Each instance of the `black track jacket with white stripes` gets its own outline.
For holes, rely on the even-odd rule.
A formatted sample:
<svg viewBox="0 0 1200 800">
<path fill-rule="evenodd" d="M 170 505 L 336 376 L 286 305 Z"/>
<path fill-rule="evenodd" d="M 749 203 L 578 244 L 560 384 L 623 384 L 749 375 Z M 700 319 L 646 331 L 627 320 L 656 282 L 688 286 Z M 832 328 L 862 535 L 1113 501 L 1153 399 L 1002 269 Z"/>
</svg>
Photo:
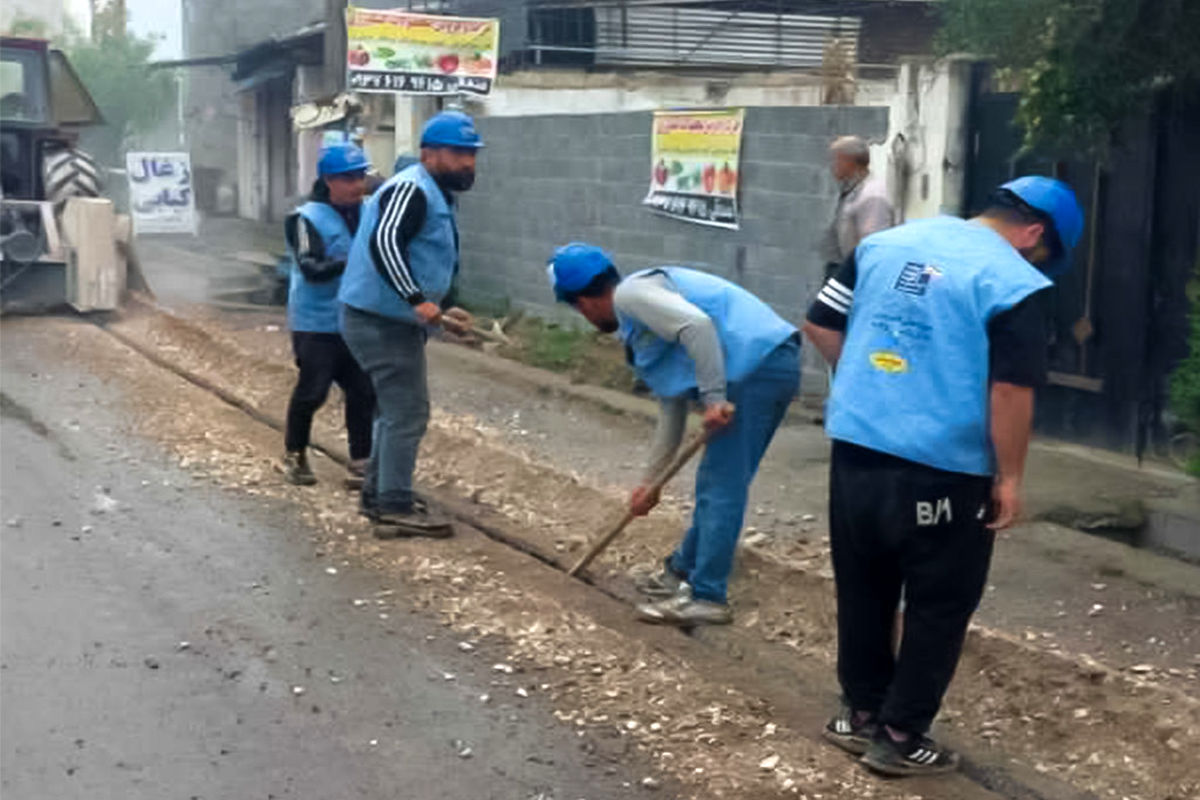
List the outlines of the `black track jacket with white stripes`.
<svg viewBox="0 0 1200 800">
<path fill-rule="evenodd" d="M 380 197 L 378 223 L 370 238 L 370 249 L 376 269 L 386 282 L 411 305 L 419 305 L 427 300 L 412 275 L 408 255 L 408 244 L 419 232 L 424 224 L 427 211 L 427 202 L 423 190 L 414 182 L 404 181 L 387 188 Z M 448 203 L 453 204 L 452 196 L 445 192 Z"/>
</svg>

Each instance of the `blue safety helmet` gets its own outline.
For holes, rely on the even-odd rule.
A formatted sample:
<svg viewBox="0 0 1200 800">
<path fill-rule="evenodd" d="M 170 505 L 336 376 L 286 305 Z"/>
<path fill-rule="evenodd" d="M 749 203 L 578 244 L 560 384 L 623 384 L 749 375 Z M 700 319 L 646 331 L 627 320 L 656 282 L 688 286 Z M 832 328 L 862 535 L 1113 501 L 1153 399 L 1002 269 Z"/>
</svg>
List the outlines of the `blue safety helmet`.
<svg viewBox="0 0 1200 800">
<path fill-rule="evenodd" d="M 460 111 L 451 110 L 440 112 L 428 120 L 422 131 L 420 143 L 421 147 L 441 148 L 458 148 L 476 150 L 485 146 L 475 127 L 474 120 L 468 115 Z"/>
<path fill-rule="evenodd" d="M 611 256 L 599 247 L 581 242 L 573 242 L 557 249 L 547 265 L 547 275 L 558 302 L 567 302 L 567 295 L 585 289 L 598 276 L 615 267 Z"/>
<path fill-rule="evenodd" d="M 1047 241 L 1053 252 L 1052 260 L 1043 266 L 1043 272 L 1052 277 L 1065 273 L 1071 264 L 1071 256 L 1082 235 L 1084 224 L 1084 215 L 1073 190 L 1065 183 L 1056 179 L 1035 175 L 1019 177 L 1002 185 L 1000 191 L 1009 193 L 1048 221 L 1051 228 Z"/>
<path fill-rule="evenodd" d="M 348 143 L 343 143 L 326 146 L 322 148 L 318 164 L 318 172 L 321 177 L 358 172 L 366 172 L 370 166 L 370 162 L 362 149 L 355 145 Z"/>
</svg>

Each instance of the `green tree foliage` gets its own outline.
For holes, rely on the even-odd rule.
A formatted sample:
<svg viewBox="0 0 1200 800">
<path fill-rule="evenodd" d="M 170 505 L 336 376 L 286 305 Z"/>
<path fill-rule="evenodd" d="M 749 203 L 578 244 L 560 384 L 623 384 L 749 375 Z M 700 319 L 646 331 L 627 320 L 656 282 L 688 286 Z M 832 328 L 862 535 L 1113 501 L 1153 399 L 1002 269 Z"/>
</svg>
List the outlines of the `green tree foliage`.
<svg viewBox="0 0 1200 800">
<path fill-rule="evenodd" d="M 1018 117 L 1028 145 L 1043 144 L 1074 150 L 1104 150 L 1113 132 L 1125 117 L 1146 107 L 1158 89 L 1173 85 L 1182 91 L 1200 90 L 1200 0 L 944 0 L 941 46 L 944 51 L 967 51 L 988 57 L 1014 77 L 1021 93 Z"/>
<path fill-rule="evenodd" d="M 48 25 L 43 21 L 18 14 L 10 23 L 3 33 L 8 36 L 36 38 L 47 38 Z"/>
<path fill-rule="evenodd" d="M 1198 260 L 1188 290 L 1188 294 L 1192 310 L 1190 316 L 1191 324 L 1189 340 L 1189 356 L 1179 364 L 1171 378 L 1170 397 L 1172 410 L 1191 431 L 1200 434 L 1200 260 Z M 1189 464 L 1189 470 L 1200 477 L 1200 454 Z"/>
<path fill-rule="evenodd" d="M 64 49 L 69 59 L 96 102 L 106 121 L 104 126 L 89 132 L 87 146 L 99 161 L 114 165 L 121 163 L 126 145 L 131 137 L 152 131 L 174 108 L 176 90 L 173 76 L 166 70 L 152 70 L 147 67 L 155 46 L 155 40 L 122 33 L 106 32 L 93 41 L 73 36 Z"/>
</svg>

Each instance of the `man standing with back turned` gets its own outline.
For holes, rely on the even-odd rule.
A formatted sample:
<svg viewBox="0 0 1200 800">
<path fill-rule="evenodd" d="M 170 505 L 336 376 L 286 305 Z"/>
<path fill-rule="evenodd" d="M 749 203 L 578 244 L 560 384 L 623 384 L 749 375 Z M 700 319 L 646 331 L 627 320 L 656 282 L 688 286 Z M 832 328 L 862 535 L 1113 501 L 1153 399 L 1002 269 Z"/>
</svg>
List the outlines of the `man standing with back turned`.
<svg viewBox="0 0 1200 800">
<path fill-rule="evenodd" d="M 447 537 L 454 533 L 449 521 L 431 512 L 412 490 L 418 447 L 426 429 L 430 412 L 424 347 L 430 327 L 440 325 L 457 332 L 470 330 L 470 315 L 458 308 L 443 313 L 440 303 L 450 290 L 458 265 L 459 240 L 455 217 L 455 193 L 469 190 L 474 183 L 476 154 L 483 145 L 470 116 L 455 110 L 432 116 L 422 131 L 420 161 L 395 174 L 365 204 L 339 295 L 342 305 L 342 333 L 351 351 L 372 380 L 378 402 L 373 445 L 362 492 L 361 512 L 373 521 L 377 538 L 417 536 Z"/>
<path fill-rule="evenodd" d="M 1067 266 L 1083 229 L 1083 214 L 1070 187 L 1054 179 L 1028 175 L 998 188 L 983 214 L 969 221 L 949 216 L 917 221 L 867 237 L 823 289 L 809 312 L 805 333 L 836 370 L 827 412 L 827 432 L 833 440 L 830 498 L 830 535 L 838 605 L 838 670 L 845 707 L 826 727 L 825 737 L 883 775 L 941 773 L 956 768 L 958 756 L 925 736 L 956 668 L 969 621 L 982 597 L 996 531 L 1010 526 L 1020 514 L 1024 464 L 1032 427 L 1035 387 L 1045 379 L 1047 338 L 1040 295 Z M 900 655 L 893 655 L 891 635 L 902 585 L 906 599 Z"/>
</svg>

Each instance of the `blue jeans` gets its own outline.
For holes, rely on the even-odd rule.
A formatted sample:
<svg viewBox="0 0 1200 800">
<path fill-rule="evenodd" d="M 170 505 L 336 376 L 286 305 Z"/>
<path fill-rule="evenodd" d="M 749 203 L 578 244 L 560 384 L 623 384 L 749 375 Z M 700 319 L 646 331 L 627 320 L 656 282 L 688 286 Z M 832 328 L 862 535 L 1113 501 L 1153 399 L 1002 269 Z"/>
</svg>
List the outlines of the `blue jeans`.
<svg viewBox="0 0 1200 800">
<path fill-rule="evenodd" d="M 369 376 L 376 395 L 376 416 L 374 422 L 371 453 L 362 488 L 361 505 L 364 511 L 382 513 L 409 512 L 414 504 L 413 478 L 420 441 L 426 431 L 430 413 L 425 352 L 426 331 L 420 326 L 343 306 L 342 335 L 356 361 Z"/>
<path fill-rule="evenodd" d="M 749 489 L 763 455 L 799 388 L 799 343 L 790 339 L 771 353 L 757 370 L 745 379 L 729 386 L 728 399 L 736 408 L 732 424 L 708 444 L 696 476 L 696 503 L 692 523 L 678 548 L 666 561 L 666 567 L 691 585 L 693 598 L 724 604 L 738 538 L 743 524 Z"/>
</svg>

